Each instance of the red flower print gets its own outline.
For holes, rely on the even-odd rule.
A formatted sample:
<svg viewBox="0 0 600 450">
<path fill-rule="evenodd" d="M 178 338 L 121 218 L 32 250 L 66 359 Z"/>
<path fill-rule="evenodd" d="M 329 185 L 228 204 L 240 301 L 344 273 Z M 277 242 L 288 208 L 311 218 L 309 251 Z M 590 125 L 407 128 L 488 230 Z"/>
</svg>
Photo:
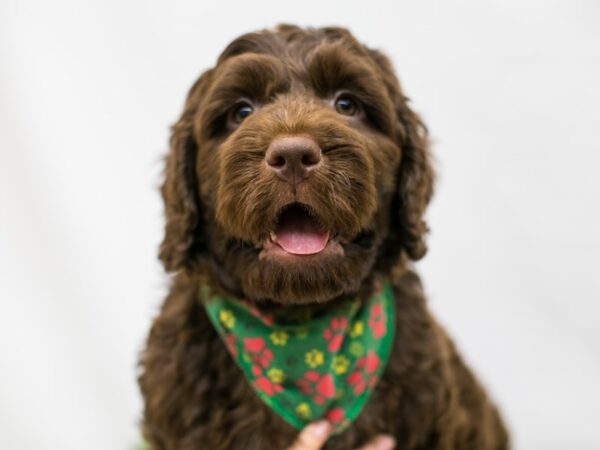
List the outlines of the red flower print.
<svg viewBox="0 0 600 450">
<path fill-rule="evenodd" d="M 312 384 L 319 380 L 319 374 L 315 371 L 306 371 L 305 375 L 303 380 L 298 380 L 297 383 L 301 391 L 305 394 L 310 394 L 312 389 Z"/>
<path fill-rule="evenodd" d="M 236 339 L 234 334 L 227 334 L 225 337 L 224 341 L 227 348 L 230 353 L 234 358 L 237 357 L 237 354 Z"/>
<path fill-rule="evenodd" d="M 320 378 L 316 385 L 316 391 L 319 396 L 323 397 L 323 401 L 324 399 L 333 397 L 335 394 L 335 387 L 333 381 L 332 374 L 326 374 Z M 317 403 L 320 403 L 317 399 Z"/>
<path fill-rule="evenodd" d="M 281 385 L 271 382 L 268 378 L 263 376 L 256 379 L 254 382 L 255 387 L 260 391 L 264 393 L 268 396 L 271 396 L 284 390 Z"/>
<path fill-rule="evenodd" d="M 323 336 L 328 342 L 327 348 L 329 352 L 337 352 L 341 346 L 348 323 L 347 318 L 343 317 L 333 317 L 330 322 L 329 327 L 324 331 Z"/>
<path fill-rule="evenodd" d="M 380 361 L 377 355 L 371 350 L 363 357 L 358 360 L 356 364 L 356 368 L 364 368 L 365 372 L 369 374 L 375 372 L 378 366 Z"/>
<path fill-rule="evenodd" d="M 381 304 L 376 304 L 371 307 L 370 312 L 370 316 L 368 320 L 368 324 L 372 331 L 374 338 L 378 339 L 383 336 L 386 332 L 385 314 L 383 308 Z"/>
<path fill-rule="evenodd" d="M 347 378 L 346 382 L 353 387 L 353 390 L 356 395 L 360 395 L 364 391 L 366 387 L 366 382 L 363 375 L 360 370 L 355 370 Z"/>
<path fill-rule="evenodd" d="M 251 352 L 258 352 L 264 347 L 265 343 L 264 339 L 260 338 L 256 337 L 258 338 L 244 338 L 244 347 L 246 351 Z"/>
<path fill-rule="evenodd" d="M 345 413 L 343 409 L 338 407 L 336 408 L 331 409 L 325 413 L 325 417 L 330 423 L 335 424 L 339 422 L 344 419 L 345 415 Z"/>
<path fill-rule="evenodd" d="M 244 338 L 243 341 L 245 351 L 248 353 L 253 363 L 262 367 L 267 368 L 269 364 L 273 357 L 273 354 L 271 350 L 265 347 L 265 340 L 262 338 L 256 337 L 258 338 Z"/>
<path fill-rule="evenodd" d="M 297 385 L 304 394 L 312 396 L 315 403 L 320 404 L 324 403 L 326 400 L 335 396 L 335 386 L 333 382 L 333 378 L 331 374 L 319 375 L 319 373 L 315 371 L 307 371 L 303 380 L 298 380 Z"/>
<path fill-rule="evenodd" d="M 379 358 L 373 351 L 369 351 L 366 355 L 358 360 L 356 364 L 356 368 L 348 377 L 346 381 L 349 385 L 353 386 L 353 390 L 356 395 L 360 395 L 364 391 L 367 386 L 372 387 L 376 384 L 378 377 L 374 374 L 378 367 L 380 362 Z"/>
</svg>

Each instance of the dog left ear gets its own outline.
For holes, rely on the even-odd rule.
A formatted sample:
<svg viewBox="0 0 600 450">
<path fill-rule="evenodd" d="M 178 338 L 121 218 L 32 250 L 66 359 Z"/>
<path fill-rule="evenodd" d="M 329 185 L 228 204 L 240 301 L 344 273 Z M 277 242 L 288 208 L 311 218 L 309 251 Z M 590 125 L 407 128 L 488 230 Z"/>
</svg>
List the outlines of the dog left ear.
<svg viewBox="0 0 600 450">
<path fill-rule="evenodd" d="M 191 267 L 206 244 L 203 239 L 202 222 L 202 214 L 198 191 L 198 182 L 195 170 L 195 162 L 198 149 L 193 134 L 193 123 L 200 99 L 206 89 L 210 72 L 205 72 L 196 82 L 189 91 L 183 112 L 177 122 L 171 128 L 170 149 L 166 159 L 165 176 L 161 191 L 165 207 L 166 222 L 164 239 L 160 247 L 159 257 L 168 272 Z"/>
<path fill-rule="evenodd" d="M 396 141 L 401 151 L 401 161 L 397 176 L 397 193 L 392 203 L 390 217 L 390 230 L 385 251 L 389 252 L 392 259 L 396 259 L 400 252 L 404 252 L 410 259 L 415 260 L 421 259 L 426 253 L 427 249 L 425 238 L 428 228 L 424 218 L 424 213 L 433 193 L 434 175 L 429 152 L 429 142 L 427 129 L 419 117 L 408 105 L 409 100 L 403 94 L 390 62 L 382 53 L 369 49 L 369 54 L 373 60 L 380 68 L 396 113 L 395 134 Z"/>
</svg>

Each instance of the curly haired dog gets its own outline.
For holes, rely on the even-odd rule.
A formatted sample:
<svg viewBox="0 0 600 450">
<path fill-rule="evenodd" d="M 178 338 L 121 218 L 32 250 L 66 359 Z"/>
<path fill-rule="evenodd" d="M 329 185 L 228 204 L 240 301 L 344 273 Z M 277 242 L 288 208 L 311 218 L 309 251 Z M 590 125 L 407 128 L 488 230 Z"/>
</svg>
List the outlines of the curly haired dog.
<svg viewBox="0 0 600 450">
<path fill-rule="evenodd" d="M 497 412 L 447 336 L 428 311 L 419 279 L 410 264 L 426 254 L 424 212 L 432 194 L 433 174 L 430 164 L 426 128 L 411 109 L 386 56 L 361 44 L 342 28 L 304 29 L 283 24 L 274 30 L 245 34 L 231 43 L 222 53 L 215 67 L 205 72 L 191 88 L 181 117 L 173 127 L 162 193 L 166 209 L 166 231 L 159 255 L 167 271 L 174 273 L 170 292 L 152 327 L 141 361 L 140 387 L 145 401 L 143 433 L 153 449 L 285 449 L 299 432 L 285 422 L 255 395 L 208 319 L 198 295 L 202 284 L 224 295 L 248 299 L 263 310 L 283 305 L 313 305 L 364 296 L 375 277 L 384 277 L 392 284 L 396 313 L 396 330 L 389 362 L 366 407 L 348 429 L 329 440 L 325 448 L 347 450 L 363 444 L 381 432 L 395 436 L 398 449 L 447 449 L 498 450 L 508 448 L 508 436 Z M 312 241 L 301 244 L 276 242 L 282 224 L 316 230 Z"/>
</svg>

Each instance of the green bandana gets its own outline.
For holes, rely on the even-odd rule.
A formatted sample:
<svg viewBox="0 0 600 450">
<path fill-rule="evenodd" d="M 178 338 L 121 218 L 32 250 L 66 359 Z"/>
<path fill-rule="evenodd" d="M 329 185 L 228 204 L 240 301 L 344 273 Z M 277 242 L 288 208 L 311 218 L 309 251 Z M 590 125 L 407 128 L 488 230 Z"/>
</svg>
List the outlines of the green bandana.
<svg viewBox="0 0 600 450">
<path fill-rule="evenodd" d="M 204 305 L 210 319 L 234 359 L 259 397 L 286 421 L 296 428 L 301 428 L 310 422 L 323 417 L 331 422 L 336 433 L 343 431 L 359 414 L 373 390 L 389 359 L 394 333 L 394 318 L 393 297 L 389 284 L 376 282 L 373 295 L 365 302 L 356 299 L 333 306 L 324 305 L 314 308 L 287 306 L 270 315 L 261 312 L 247 301 L 213 296 L 207 288 L 203 289 Z"/>
</svg>

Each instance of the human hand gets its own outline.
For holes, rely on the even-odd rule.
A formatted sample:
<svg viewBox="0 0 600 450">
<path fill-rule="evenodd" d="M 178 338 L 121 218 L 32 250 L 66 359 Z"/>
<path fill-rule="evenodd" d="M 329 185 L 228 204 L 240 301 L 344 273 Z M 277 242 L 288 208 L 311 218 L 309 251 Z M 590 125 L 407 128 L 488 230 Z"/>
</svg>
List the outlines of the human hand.
<svg viewBox="0 0 600 450">
<path fill-rule="evenodd" d="M 326 441 L 331 431 L 331 427 L 328 421 L 319 421 L 308 425 L 301 431 L 296 440 L 287 450 L 320 450 Z M 379 435 L 364 446 L 357 450 L 392 450 L 395 445 L 395 441 L 391 436 L 383 435 Z"/>
</svg>

